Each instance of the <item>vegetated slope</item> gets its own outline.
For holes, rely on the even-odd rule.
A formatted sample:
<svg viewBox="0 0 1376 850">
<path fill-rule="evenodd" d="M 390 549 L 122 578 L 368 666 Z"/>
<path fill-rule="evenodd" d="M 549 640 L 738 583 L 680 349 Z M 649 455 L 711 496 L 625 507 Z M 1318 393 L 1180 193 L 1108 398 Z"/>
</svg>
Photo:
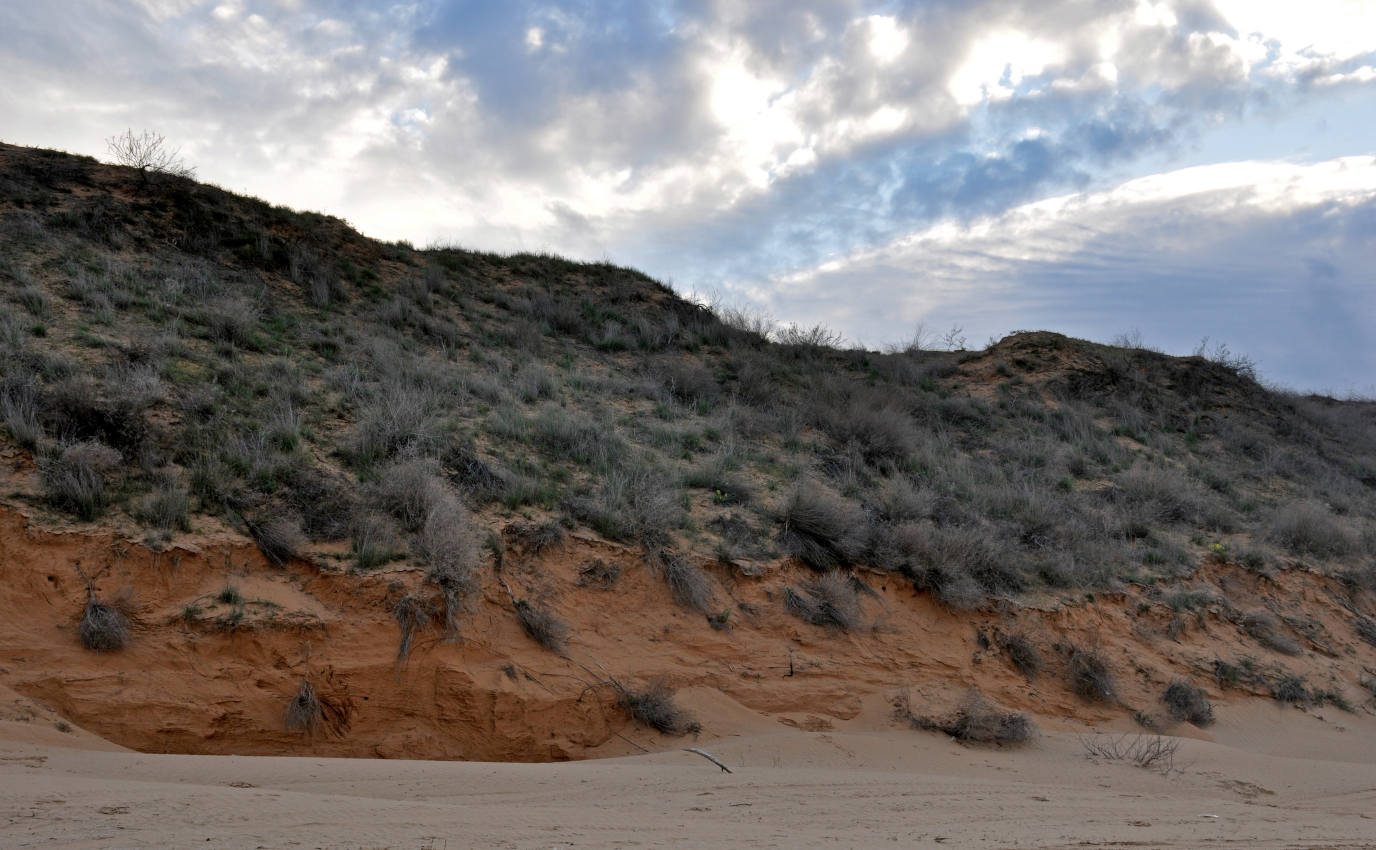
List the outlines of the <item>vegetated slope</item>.
<svg viewBox="0 0 1376 850">
<path fill-rule="evenodd" d="M 505 256 L 368 241 L 334 218 L 278 208 L 203 185 L 46 151 L 0 146 L 0 452 L 8 529 L 0 551 L 10 625 L 2 640 L 10 684 L 116 739 L 144 747 L 250 752 L 298 746 L 335 752 L 507 758 L 571 757 L 606 743 L 629 719 L 675 731 L 643 707 L 655 675 L 719 692 L 757 711 L 859 713 L 858 694 L 886 695 L 902 685 L 978 687 L 1043 715 L 1131 709 L 1150 715 L 1154 689 L 1181 672 L 1261 691 L 1281 691 L 1291 675 L 1325 676 L 1319 692 L 1351 702 L 1376 642 L 1376 406 L 1288 395 L 1261 388 L 1240 364 L 1098 345 L 1047 333 L 1016 333 L 980 352 L 842 350 L 825 329 L 776 328 L 745 314 L 704 309 L 632 270 L 531 255 Z M 1020 645 L 1071 681 L 1039 686 L 989 673 L 980 652 L 1018 658 Z M 1134 659 L 1111 685 L 1084 665 L 1095 654 Z M 1155 642 L 1193 634 L 1190 652 Z"/>
</svg>

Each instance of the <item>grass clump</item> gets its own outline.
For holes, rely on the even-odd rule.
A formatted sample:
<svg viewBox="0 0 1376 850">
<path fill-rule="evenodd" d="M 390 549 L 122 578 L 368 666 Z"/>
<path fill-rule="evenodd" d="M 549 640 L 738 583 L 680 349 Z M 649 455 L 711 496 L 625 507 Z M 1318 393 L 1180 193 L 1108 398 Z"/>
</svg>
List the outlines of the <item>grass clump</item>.
<svg viewBox="0 0 1376 850">
<path fill-rule="evenodd" d="M 1170 716 L 1178 720 L 1189 722 L 1202 729 L 1214 723 L 1213 707 L 1203 690 L 1182 679 L 1177 679 L 1169 684 L 1164 693 L 1162 699 Z"/>
<path fill-rule="evenodd" d="M 87 649 L 98 652 L 112 652 L 120 650 L 126 646 L 130 637 L 131 625 L 129 618 L 121 606 L 102 602 L 92 595 L 85 607 L 78 629 L 80 640 Z"/>
<path fill-rule="evenodd" d="M 1279 677 L 1272 685 L 1272 696 L 1276 701 L 1305 708 L 1313 704 L 1314 696 L 1303 677 L 1295 674 L 1286 674 Z"/>
<path fill-rule="evenodd" d="M 305 536 L 296 521 L 289 517 L 276 517 L 260 522 L 246 520 L 250 535 L 260 551 L 272 565 L 280 567 L 285 565 L 298 557 L 306 542 Z"/>
<path fill-rule="evenodd" d="M 550 609 L 542 605 L 522 599 L 514 603 L 517 618 L 526 634 L 542 646 L 556 653 L 562 654 L 565 649 L 570 630 L 568 625 Z"/>
<path fill-rule="evenodd" d="M 610 590 L 621 577 L 622 571 L 620 566 L 608 563 L 600 559 L 595 559 L 579 570 L 578 586 L 582 587 L 595 586 L 602 590 Z"/>
<path fill-rule="evenodd" d="M 857 532 L 866 526 L 858 505 L 830 496 L 813 485 L 797 487 L 785 502 L 779 516 L 779 541 L 784 550 L 811 568 L 822 571 L 848 566 L 859 553 L 863 542 Z"/>
<path fill-rule="evenodd" d="M 847 631 L 855 630 L 861 624 L 861 611 L 858 594 L 850 578 L 838 570 L 834 570 L 808 580 L 799 588 L 787 587 L 784 594 L 785 607 L 788 612 L 810 624 Z"/>
<path fill-rule="evenodd" d="M 685 557 L 671 552 L 660 552 L 655 558 L 657 569 L 667 586 L 671 595 L 677 604 L 703 614 L 712 613 L 714 606 L 714 595 L 711 582 L 707 574 Z"/>
<path fill-rule="evenodd" d="M 1074 649 L 1068 661 L 1067 669 L 1072 691 L 1086 701 L 1104 703 L 1111 702 L 1115 697 L 1115 685 L 1108 662 L 1098 651 L 1090 649 Z"/>
<path fill-rule="evenodd" d="M 325 719 L 323 707 L 310 680 L 303 680 L 296 695 L 289 702 L 285 718 L 285 724 L 288 731 L 298 731 L 311 736 L 319 729 Z"/>
<path fill-rule="evenodd" d="M 701 731 L 701 725 L 689 712 L 679 706 L 674 698 L 674 691 L 664 679 L 656 679 L 640 690 L 621 689 L 620 697 L 621 703 L 635 721 L 667 735 L 680 736 L 686 734 L 696 734 Z"/>
<path fill-rule="evenodd" d="M 107 504 L 106 479 L 117 467 L 121 460 L 120 453 L 94 439 L 62 445 L 57 456 L 45 459 L 40 465 L 41 480 L 48 500 L 56 506 L 71 513 L 81 520 L 92 521 L 100 516 Z"/>
<path fill-rule="evenodd" d="M 438 613 L 434 604 L 431 600 L 417 594 L 409 594 L 400 598 L 393 609 L 393 615 L 400 630 L 400 638 L 397 655 L 397 664 L 403 664 L 409 656 L 416 633 L 425 629 L 434 621 Z"/>
<path fill-rule="evenodd" d="M 182 489 L 172 484 L 166 484 L 157 488 L 144 499 L 138 512 L 140 519 L 157 529 L 165 531 L 175 529 L 185 532 L 190 530 L 189 516 L 191 507 L 191 497 Z"/>
<path fill-rule="evenodd" d="M 1242 619 L 1241 624 L 1244 632 L 1267 648 L 1285 655 L 1299 655 L 1302 650 L 1298 643 L 1281 632 L 1281 625 L 1278 619 L 1268 612 L 1260 610 L 1247 613 Z"/>
<path fill-rule="evenodd" d="M 1015 746 L 1027 743 L 1036 735 L 1036 726 L 1024 713 L 1007 711 L 993 704 L 977 690 L 971 689 L 952 714 L 943 718 L 918 715 L 913 710 L 906 694 L 898 699 L 895 706 L 897 716 L 918 730 L 943 732 L 963 744 L 977 744 L 1003 746 Z"/>
<path fill-rule="evenodd" d="M 1308 555 L 1316 557 L 1337 557 L 1350 554 L 1357 549 L 1358 542 L 1355 535 L 1323 505 L 1312 501 L 1300 501 L 1285 504 L 1275 511 L 1270 518 L 1265 530 L 1266 538 L 1297 555 Z"/>
<path fill-rule="evenodd" d="M 999 642 L 1015 668 L 1028 679 L 1035 678 L 1042 668 L 1043 662 L 1040 654 L 1030 639 L 1021 633 L 1014 633 L 999 636 Z"/>
</svg>

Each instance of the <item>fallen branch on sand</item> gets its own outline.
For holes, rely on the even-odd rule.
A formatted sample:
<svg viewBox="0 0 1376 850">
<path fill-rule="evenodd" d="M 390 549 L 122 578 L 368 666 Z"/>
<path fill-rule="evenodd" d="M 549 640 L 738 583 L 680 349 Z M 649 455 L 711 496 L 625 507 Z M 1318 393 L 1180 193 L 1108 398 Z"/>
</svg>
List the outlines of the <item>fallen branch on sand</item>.
<svg viewBox="0 0 1376 850">
<path fill-rule="evenodd" d="M 719 767 L 726 773 L 734 773 L 729 767 L 714 756 L 707 752 L 701 749 L 693 747 L 684 748 L 684 751 L 695 753 L 707 759 Z"/>
</svg>

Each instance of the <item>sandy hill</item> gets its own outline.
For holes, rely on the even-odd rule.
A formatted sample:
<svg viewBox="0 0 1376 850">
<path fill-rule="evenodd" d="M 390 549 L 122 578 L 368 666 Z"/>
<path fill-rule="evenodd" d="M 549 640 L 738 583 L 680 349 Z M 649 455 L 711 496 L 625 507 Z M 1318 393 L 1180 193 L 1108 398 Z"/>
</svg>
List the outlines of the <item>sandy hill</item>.
<svg viewBox="0 0 1376 850">
<path fill-rule="evenodd" d="M 824 328 L 778 327 L 756 316 L 689 303 L 642 274 L 609 265 L 378 243 L 325 215 L 295 212 L 190 181 L 47 151 L 0 145 L 0 685 L 16 694 L 8 723 L 39 724 L 56 736 L 94 735 L 145 752 L 545 761 L 663 750 L 750 729 L 940 729 L 963 740 L 1017 743 L 1029 734 L 1104 725 L 1207 737 L 1214 718 L 1262 702 L 1306 717 L 1368 711 L 1376 688 L 1376 409 L 1369 403 L 1296 396 L 1260 386 L 1242 357 L 1178 358 L 1039 332 L 1014 334 L 979 351 L 847 350 Z"/>
</svg>

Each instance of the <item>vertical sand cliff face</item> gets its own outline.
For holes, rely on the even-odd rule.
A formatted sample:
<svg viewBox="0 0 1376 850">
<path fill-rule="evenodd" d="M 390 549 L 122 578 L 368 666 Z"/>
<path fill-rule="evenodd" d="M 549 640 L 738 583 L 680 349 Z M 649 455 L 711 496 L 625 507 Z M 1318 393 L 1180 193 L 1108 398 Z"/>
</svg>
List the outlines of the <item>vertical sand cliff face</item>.
<svg viewBox="0 0 1376 850">
<path fill-rule="evenodd" d="M 158 553 L 110 534 L 46 531 L 9 509 L 0 511 L 0 682 L 115 743 L 149 752 L 323 755 L 530 761 L 573 759 L 671 743 L 632 724 L 608 679 L 636 688 L 661 676 L 674 686 L 711 736 L 749 721 L 823 729 L 840 720 L 893 724 L 888 706 L 901 697 L 915 710 L 941 712 L 974 686 L 998 705 L 1031 713 L 1044 728 L 1131 722 L 1135 713 L 1165 717 L 1160 697 L 1168 681 L 1184 675 L 1221 698 L 1268 697 L 1265 677 L 1290 672 L 1359 703 L 1362 667 L 1376 668 L 1376 651 L 1353 632 L 1354 611 L 1372 614 L 1373 599 L 1334 580 L 1297 569 L 1260 577 L 1226 564 L 1204 566 L 1196 578 L 1201 587 L 1226 588 L 1226 600 L 1184 614 L 1148 600 L 1144 589 L 971 612 L 949 613 L 898 576 L 859 573 L 872 592 L 862 594 L 863 626 L 849 633 L 813 626 L 785 613 L 783 594 L 807 575 L 792 564 L 777 564 L 750 578 L 710 564 L 716 602 L 729 615 L 724 630 L 674 604 L 660 576 L 634 550 L 577 535 L 535 558 L 510 551 L 500 575 L 518 598 L 537 599 L 569 623 L 570 636 L 565 656 L 542 648 L 523 633 L 503 584 L 489 566 L 453 640 L 434 627 L 416 633 L 408 660 L 399 664 L 395 604 L 405 593 L 425 592 L 418 570 L 398 569 L 365 575 L 328 571 L 303 563 L 274 568 L 248 543 L 206 538 Z M 130 644 L 119 652 L 97 653 L 83 648 L 76 629 L 88 595 L 88 578 L 99 598 L 124 605 L 134 623 Z M 1075 695 L 1067 684 L 1066 659 L 1072 647 L 1095 648 L 1111 667 L 1115 692 L 1097 704 Z M 1270 609 L 1300 655 L 1282 655 L 1263 648 L 1240 626 L 1240 612 Z M 286 729 L 286 707 L 308 679 L 324 706 L 324 724 L 311 735 Z M 1014 669 L 999 637 L 1017 632 L 1030 639 L 1044 663 L 1030 680 Z M 1248 659 L 1260 675 L 1222 691 L 1213 676 L 1214 660 Z M 623 569 L 610 589 L 579 582 L 579 571 L 596 559 Z"/>
</svg>

